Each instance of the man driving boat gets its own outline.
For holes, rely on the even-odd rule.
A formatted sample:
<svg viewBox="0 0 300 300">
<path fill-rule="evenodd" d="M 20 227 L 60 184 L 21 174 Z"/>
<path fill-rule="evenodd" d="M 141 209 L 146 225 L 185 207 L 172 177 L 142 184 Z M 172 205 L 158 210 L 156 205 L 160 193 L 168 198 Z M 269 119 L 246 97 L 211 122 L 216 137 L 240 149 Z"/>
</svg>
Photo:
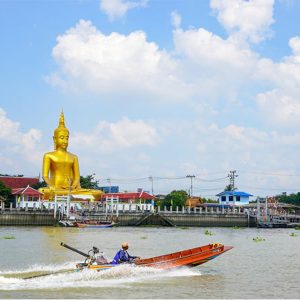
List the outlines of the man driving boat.
<svg viewBox="0 0 300 300">
<path fill-rule="evenodd" d="M 121 246 L 122 248 L 116 254 L 112 262 L 112 264 L 118 264 L 126 262 L 131 262 L 135 259 L 140 259 L 140 257 L 136 256 L 131 256 L 127 251 L 129 247 L 128 242 L 123 242 Z"/>
</svg>

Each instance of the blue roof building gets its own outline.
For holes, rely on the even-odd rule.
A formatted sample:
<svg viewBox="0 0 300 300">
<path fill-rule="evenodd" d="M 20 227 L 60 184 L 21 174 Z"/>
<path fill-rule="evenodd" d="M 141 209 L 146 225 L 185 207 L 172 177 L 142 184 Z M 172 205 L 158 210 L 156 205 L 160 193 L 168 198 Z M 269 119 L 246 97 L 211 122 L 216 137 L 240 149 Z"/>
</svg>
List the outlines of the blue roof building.
<svg viewBox="0 0 300 300">
<path fill-rule="evenodd" d="M 217 196 L 219 197 L 219 204 L 222 205 L 231 205 L 240 206 L 249 204 L 249 197 L 254 196 L 250 194 L 245 192 L 237 191 L 224 191 L 216 195 Z"/>
</svg>

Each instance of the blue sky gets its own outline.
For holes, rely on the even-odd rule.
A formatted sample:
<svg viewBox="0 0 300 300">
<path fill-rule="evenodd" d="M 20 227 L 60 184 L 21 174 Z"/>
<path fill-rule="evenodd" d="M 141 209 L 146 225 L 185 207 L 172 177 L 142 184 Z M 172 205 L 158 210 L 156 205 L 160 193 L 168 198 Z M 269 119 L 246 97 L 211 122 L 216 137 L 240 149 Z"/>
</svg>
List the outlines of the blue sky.
<svg viewBox="0 0 300 300">
<path fill-rule="evenodd" d="M 0 60 L 2 73 L 0 91 L 0 173 L 36 176 L 41 172 L 43 154 L 53 148 L 52 139 L 53 131 L 57 127 L 60 110 L 64 110 L 67 128 L 71 131 L 69 150 L 78 155 L 82 175 L 95 174 L 101 185 L 107 185 L 110 177 L 113 185 L 120 185 L 121 189 L 134 191 L 138 188 L 151 189 L 150 176 L 154 176 L 154 193 L 167 193 L 174 189 L 189 189 L 190 181 L 185 175 L 195 174 L 193 195 L 211 196 L 220 192 L 228 183 L 227 173 L 231 170 L 237 170 L 237 187 L 256 196 L 273 195 L 283 192 L 298 192 L 300 177 L 300 159 L 298 154 L 300 141 L 300 2 L 291 0 L 213 0 L 209 1 L 187 0 L 83 0 L 69 1 L 0 1 L 0 33 L 1 37 Z"/>
</svg>

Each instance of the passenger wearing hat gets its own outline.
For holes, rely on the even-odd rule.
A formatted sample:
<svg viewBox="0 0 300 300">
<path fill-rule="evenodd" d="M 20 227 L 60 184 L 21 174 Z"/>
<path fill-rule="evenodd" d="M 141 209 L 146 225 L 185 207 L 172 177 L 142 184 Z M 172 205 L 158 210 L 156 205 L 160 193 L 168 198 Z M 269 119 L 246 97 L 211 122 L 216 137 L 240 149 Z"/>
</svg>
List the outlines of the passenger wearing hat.
<svg viewBox="0 0 300 300">
<path fill-rule="evenodd" d="M 118 264 L 126 262 L 131 262 L 135 259 L 140 259 L 140 257 L 136 256 L 131 256 L 127 251 L 129 247 L 128 244 L 128 242 L 124 242 L 121 247 L 122 247 L 116 254 L 112 262 L 112 264 Z"/>
</svg>

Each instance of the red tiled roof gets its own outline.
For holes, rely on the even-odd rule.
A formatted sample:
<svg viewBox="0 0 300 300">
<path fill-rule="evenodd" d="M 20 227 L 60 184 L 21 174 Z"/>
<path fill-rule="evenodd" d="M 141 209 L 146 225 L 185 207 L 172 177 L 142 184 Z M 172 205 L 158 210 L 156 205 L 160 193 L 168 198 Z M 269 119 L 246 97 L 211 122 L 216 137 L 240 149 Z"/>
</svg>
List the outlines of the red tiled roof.
<svg viewBox="0 0 300 300">
<path fill-rule="evenodd" d="M 149 194 L 146 192 L 135 192 L 127 193 L 123 192 L 125 193 L 106 193 L 102 195 L 102 198 L 106 199 L 106 196 L 111 197 L 111 196 L 115 197 L 119 197 L 119 199 L 155 199 L 155 197 L 153 195 Z"/>
<path fill-rule="evenodd" d="M 28 185 L 31 186 L 38 183 L 39 182 L 39 178 L 38 177 L 34 178 L 23 177 L 5 176 L 0 176 L 0 181 L 2 181 L 5 185 L 7 187 L 12 189 L 17 188 L 26 188 Z"/>
<path fill-rule="evenodd" d="M 29 186 L 25 187 L 27 188 L 16 188 L 12 189 L 12 195 L 20 195 L 35 196 L 39 196 L 43 194 L 37 190 L 32 188 Z"/>
</svg>

